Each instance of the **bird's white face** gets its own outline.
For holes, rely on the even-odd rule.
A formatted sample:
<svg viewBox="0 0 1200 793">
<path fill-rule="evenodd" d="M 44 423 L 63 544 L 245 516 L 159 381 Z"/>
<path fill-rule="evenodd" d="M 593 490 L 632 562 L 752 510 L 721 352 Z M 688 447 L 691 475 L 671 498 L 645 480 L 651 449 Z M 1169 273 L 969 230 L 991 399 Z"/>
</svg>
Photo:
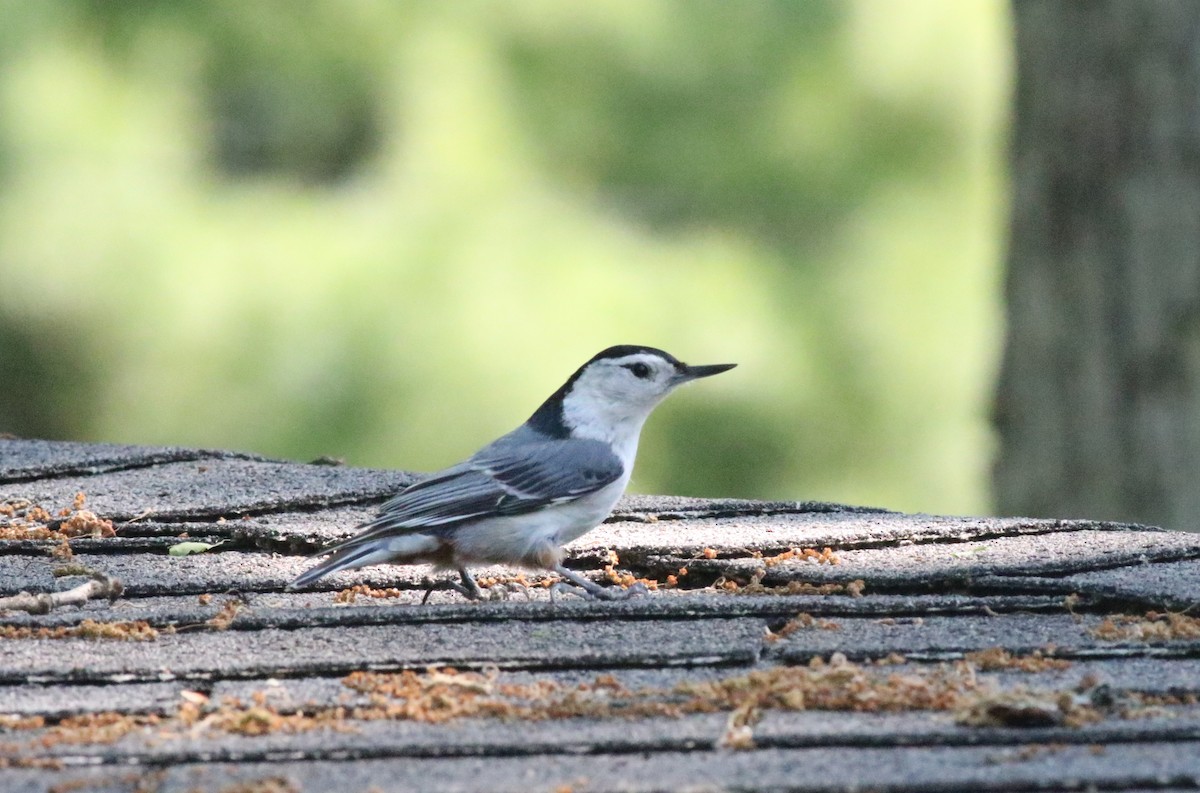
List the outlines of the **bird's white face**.
<svg viewBox="0 0 1200 793">
<path fill-rule="evenodd" d="M 687 378 L 674 363 L 652 353 L 637 352 L 622 357 L 596 359 L 581 371 L 563 401 L 563 416 L 575 436 L 597 439 L 612 444 L 615 452 L 631 467 L 642 425 L 655 406 L 672 390 Z"/>
<path fill-rule="evenodd" d="M 684 372 L 673 362 L 651 353 L 635 353 L 617 358 L 607 358 L 594 361 L 582 372 L 566 398 L 566 402 L 576 402 L 581 408 L 585 402 L 594 412 L 616 416 L 627 414 L 630 418 L 647 415 L 667 394 L 686 379 Z"/>
<path fill-rule="evenodd" d="M 661 355 L 650 349 L 634 349 L 620 355 L 621 348 L 611 348 L 587 364 L 574 377 L 562 399 L 562 418 L 574 437 L 597 439 L 612 444 L 614 451 L 631 466 L 641 426 L 655 406 L 676 387 L 691 380 L 716 374 L 732 368 L 733 363 L 708 366 L 689 366 L 668 355 Z"/>
</svg>

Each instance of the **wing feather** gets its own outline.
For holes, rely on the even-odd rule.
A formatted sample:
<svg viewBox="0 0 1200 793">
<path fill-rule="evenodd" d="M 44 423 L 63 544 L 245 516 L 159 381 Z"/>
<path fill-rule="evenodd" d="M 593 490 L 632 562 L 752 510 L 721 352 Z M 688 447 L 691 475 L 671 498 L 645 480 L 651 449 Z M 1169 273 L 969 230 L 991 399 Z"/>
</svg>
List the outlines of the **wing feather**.
<svg viewBox="0 0 1200 793">
<path fill-rule="evenodd" d="M 506 436 L 463 463 L 436 473 L 412 485 L 384 504 L 377 515 L 362 526 L 363 531 L 338 547 L 356 545 L 383 537 L 428 530 L 432 533 L 444 532 L 464 522 L 491 515 L 520 515 L 552 504 L 573 500 L 598 490 L 618 480 L 623 472 L 623 465 L 606 444 L 594 440 L 554 439 L 515 442 Z"/>
</svg>

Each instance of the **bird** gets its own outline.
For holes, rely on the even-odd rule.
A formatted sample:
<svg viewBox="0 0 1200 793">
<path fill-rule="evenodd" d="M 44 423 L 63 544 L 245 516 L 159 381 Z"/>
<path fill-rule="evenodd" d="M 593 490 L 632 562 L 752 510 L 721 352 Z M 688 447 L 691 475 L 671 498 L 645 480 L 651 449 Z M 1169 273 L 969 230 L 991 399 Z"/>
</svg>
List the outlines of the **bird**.
<svg viewBox="0 0 1200 793">
<path fill-rule="evenodd" d="M 689 365 L 659 348 L 637 345 L 616 345 L 599 352 L 576 370 L 523 424 L 479 450 L 467 460 L 431 474 L 408 487 L 383 504 L 373 518 L 358 526 L 358 533 L 317 553 L 327 558 L 292 580 L 288 590 L 301 589 L 332 573 L 377 564 L 432 564 L 438 571 L 456 571 L 460 581 L 447 580 L 447 586 L 473 601 L 483 595 L 467 565 L 508 564 L 554 572 L 570 583 L 563 585 L 590 599 L 620 599 L 632 591 L 606 588 L 563 566 L 564 546 L 599 525 L 611 512 L 630 480 L 642 427 L 652 410 L 679 385 L 731 370 L 737 364 Z M 425 603 L 436 584 L 425 593 Z"/>
</svg>

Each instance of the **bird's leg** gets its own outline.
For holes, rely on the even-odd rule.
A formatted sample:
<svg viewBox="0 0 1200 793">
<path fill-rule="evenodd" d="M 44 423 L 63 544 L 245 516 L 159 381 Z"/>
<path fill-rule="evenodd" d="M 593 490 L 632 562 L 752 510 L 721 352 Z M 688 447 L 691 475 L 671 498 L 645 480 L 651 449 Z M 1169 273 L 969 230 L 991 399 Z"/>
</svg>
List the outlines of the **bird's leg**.
<svg viewBox="0 0 1200 793">
<path fill-rule="evenodd" d="M 425 605 L 433 591 L 437 586 L 437 582 L 427 575 L 422 579 L 422 584 L 426 585 L 427 588 L 421 602 L 421 605 Z"/>
<path fill-rule="evenodd" d="M 575 586 L 560 583 L 555 585 L 551 591 L 559 587 L 578 593 L 582 589 L 583 596 L 589 599 L 616 600 L 624 600 L 637 595 L 645 594 L 647 590 L 643 584 L 639 583 L 627 589 L 603 587 L 575 572 L 570 570 L 559 564 L 552 570 Z"/>
<path fill-rule="evenodd" d="M 473 601 L 481 599 L 482 592 L 477 583 L 464 566 L 456 568 L 460 575 L 462 583 L 450 581 L 445 582 L 446 586 Z M 427 577 L 421 583 L 428 585 L 421 604 L 425 604 L 433 591 L 439 583 Z"/>
<path fill-rule="evenodd" d="M 461 579 L 462 584 L 457 584 L 450 582 L 449 586 L 456 591 L 473 601 L 481 599 L 482 595 L 482 591 L 473 577 L 464 566 L 456 567 Z"/>
</svg>

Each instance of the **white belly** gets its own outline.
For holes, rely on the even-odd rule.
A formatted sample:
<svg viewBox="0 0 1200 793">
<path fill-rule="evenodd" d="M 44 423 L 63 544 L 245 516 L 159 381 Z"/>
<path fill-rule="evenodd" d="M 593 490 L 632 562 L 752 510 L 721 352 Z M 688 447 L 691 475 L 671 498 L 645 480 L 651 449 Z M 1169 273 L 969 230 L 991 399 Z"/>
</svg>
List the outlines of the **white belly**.
<svg viewBox="0 0 1200 793">
<path fill-rule="evenodd" d="M 491 518 L 459 527 L 453 534 L 454 555 L 457 562 L 514 563 L 537 567 L 554 566 L 561 556 L 560 547 L 590 531 L 607 517 L 625 489 L 629 478 L 629 474 L 596 492 L 573 501 L 555 505 L 539 511 L 520 515 Z"/>
</svg>

